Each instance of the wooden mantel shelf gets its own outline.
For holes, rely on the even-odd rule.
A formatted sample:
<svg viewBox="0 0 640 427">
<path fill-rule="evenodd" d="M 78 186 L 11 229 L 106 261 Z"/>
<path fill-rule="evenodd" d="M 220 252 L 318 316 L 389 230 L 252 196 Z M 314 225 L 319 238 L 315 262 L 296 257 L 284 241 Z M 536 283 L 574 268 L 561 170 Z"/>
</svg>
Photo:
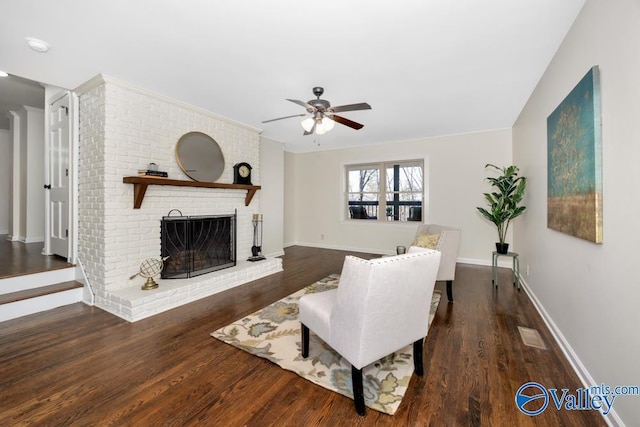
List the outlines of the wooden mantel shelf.
<svg viewBox="0 0 640 427">
<path fill-rule="evenodd" d="M 261 186 L 223 183 L 190 181 L 161 178 L 137 176 L 129 176 L 123 178 L 123 183 L 134 184 L 134 209 L 139 209 L 143 201 L 148 185 L 155 185 L 173 186 L 184 187 L 191 187 L 208 188 L 225 189 L 244 190 L 248 191 L 245 197 L 245 206 L 249 205 L 257 190 L 261 189 Z"/>
</svg>

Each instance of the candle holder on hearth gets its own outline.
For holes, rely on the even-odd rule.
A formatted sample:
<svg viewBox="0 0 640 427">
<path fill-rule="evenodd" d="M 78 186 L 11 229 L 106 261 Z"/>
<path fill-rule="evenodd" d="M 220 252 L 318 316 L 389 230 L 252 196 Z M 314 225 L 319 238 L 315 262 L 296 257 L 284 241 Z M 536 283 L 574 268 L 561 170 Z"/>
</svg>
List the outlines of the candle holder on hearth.
<svg viewBox="0 0 640 427">
<path fill-rule="evenodd" d="M 253 214 L 252 220 L 253 230 L 253 245 L 251 249 L 252 252 L 252 256 L 248 258 L 248 261 L 254 262 L 266 259 L 261 253 L 262 239 L 262 225 L 263 223 L 262 214 Z"/>
</svg>

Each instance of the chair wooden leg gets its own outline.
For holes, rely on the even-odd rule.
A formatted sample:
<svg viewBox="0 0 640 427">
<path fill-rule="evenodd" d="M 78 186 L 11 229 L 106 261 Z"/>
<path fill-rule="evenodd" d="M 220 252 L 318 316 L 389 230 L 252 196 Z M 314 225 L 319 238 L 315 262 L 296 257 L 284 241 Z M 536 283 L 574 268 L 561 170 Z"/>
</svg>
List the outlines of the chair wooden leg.
<svg viewBox="0 0 640 427">
<path fill-rule="evenodd" d="M 413 343 L 413 351 L 414 367 L 415 371 L 418 376 L 423 376 L 423 339 L 421 338 Z"/>
<path fill-rule="evenodd" d="M 362 369 L 357 369 L 352 366 L 352 383 L 354 398 L 354 402 L 356 410 L 359 415 L 364 416 L 365 414 L 365 407 L 363 389 L 363 382 Z"/>
<path fill-rule="evenodd" d="M 309 328 L 305 326 L 305 325 L 301 323 L 301 349 L 302 357 L 304 358 L 308 357 L 309 349 Z"/>
<path fill-rule="evenodd" d="M 452 286 L 453 282 L 452 280 L 447 280 L 446 283 L 446 289 L 448 300 L 451 302 L 453 302 Z"/>
</svg>

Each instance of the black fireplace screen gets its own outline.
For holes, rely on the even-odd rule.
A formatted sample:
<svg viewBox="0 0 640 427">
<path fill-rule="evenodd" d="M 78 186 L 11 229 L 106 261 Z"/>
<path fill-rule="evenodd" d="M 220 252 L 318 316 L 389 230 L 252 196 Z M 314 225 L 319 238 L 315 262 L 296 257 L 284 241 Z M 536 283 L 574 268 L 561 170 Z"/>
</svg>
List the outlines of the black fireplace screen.
<svg viewBox="0 0 640 427">
<path fill-rule="evenodd" d="M 165 258 L 163 270 L 161 275 L 162 279 L 188 278 L 234 266 L 236 265 L 236 214 L 223 216 L 166 216 L 162 218 L 161 227 L 161 256 Z"/>
</svg>

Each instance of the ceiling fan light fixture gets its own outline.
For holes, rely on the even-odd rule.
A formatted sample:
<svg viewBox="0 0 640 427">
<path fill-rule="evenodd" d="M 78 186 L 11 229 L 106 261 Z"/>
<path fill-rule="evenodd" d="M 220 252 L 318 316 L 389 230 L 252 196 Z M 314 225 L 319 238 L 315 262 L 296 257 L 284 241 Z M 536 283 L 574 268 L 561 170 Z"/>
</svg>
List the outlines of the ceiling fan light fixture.
<svg viewBox="0 0 640 427">
<path fill-rule="evenodd" d="M 327 132 L 333 129 L 335 125 L 335 121 L 325 116 L 322 120 L 322 125 L 324 128 L 326 132 Z"/>
<path fill-rule="evenodd" d="M 320 116 L 316 113 L 313 117 L 309 117 L 305 119 L 301 122 L 303 129 L 307 132 L 311 132 L 315 124 L 315 129 L 314 133 L 318 135 L 322 135 L 328 132 L 333 129 L 335 125 L 335 121 L 325 116 Z"/>
<path fill-rule="evenodd" d="M 325 117 L 324 118 L 317 120 L 315 133 L 319 135 L 322 135 L 326 133 L 331 130 L 332 126 L 330 124 L 329 126 L 329 121 L 330 120 Z"/>
<path fill-rule="evenodd" d="M 303 128 L 306 132 L 311 132 L 312 129 L 315 123 L 315 121 L 313 117 L 311 117 L 304 119 L 301 123 L 301 124 Z"/>
</svg>

